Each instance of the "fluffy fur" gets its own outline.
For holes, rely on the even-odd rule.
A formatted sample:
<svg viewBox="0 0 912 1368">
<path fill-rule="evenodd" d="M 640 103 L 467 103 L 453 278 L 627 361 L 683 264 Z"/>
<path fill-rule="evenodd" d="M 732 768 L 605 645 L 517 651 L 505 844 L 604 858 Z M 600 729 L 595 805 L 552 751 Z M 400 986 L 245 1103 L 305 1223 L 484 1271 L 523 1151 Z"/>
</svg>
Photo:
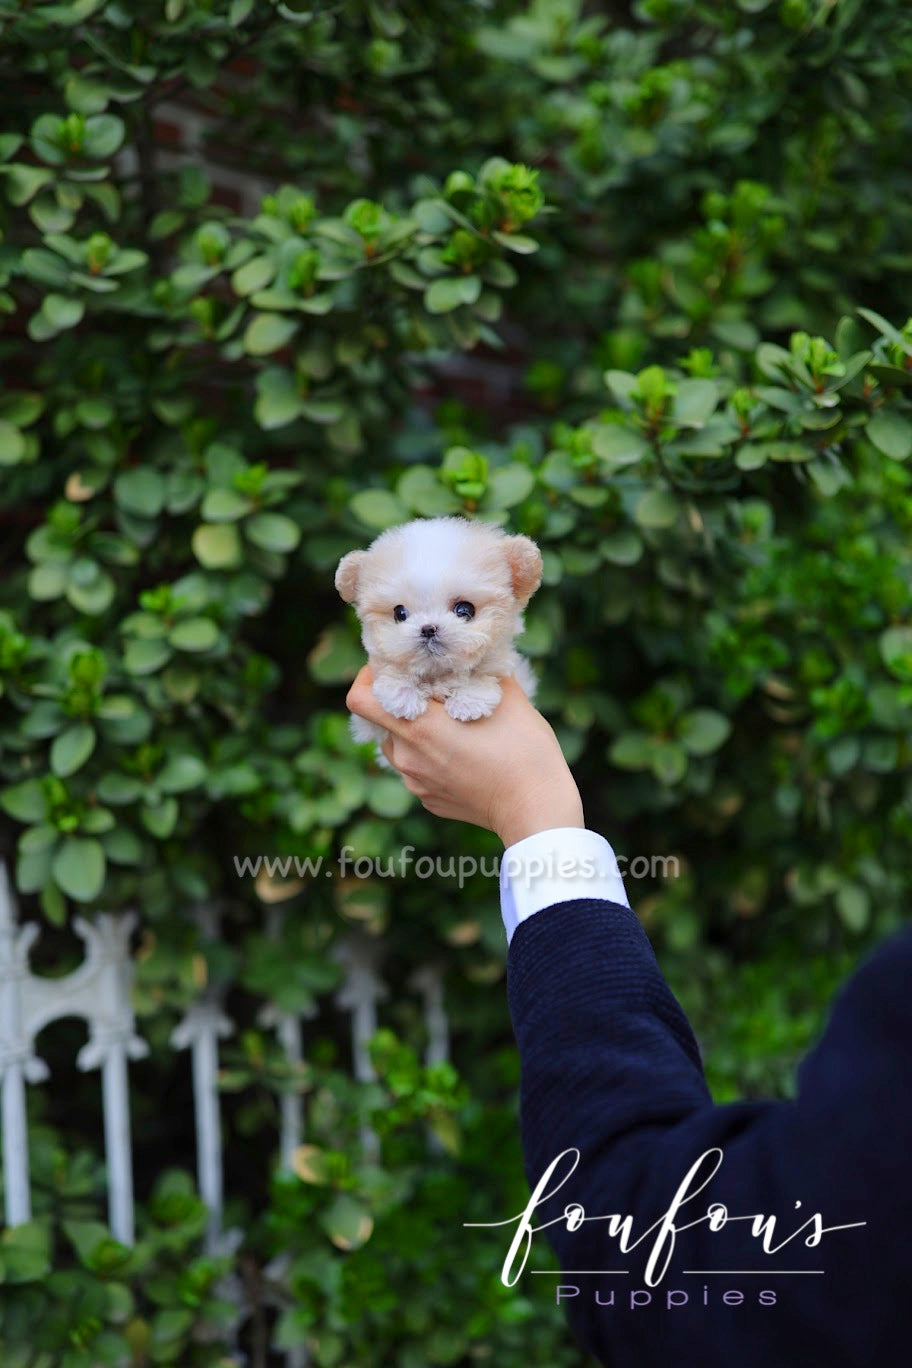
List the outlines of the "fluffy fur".
<svg viewBox="0 0 912 1368">
<path fill-rule="evenodd" d="M 508 535 L 494 525 L 453 517 L 413 521 L 384 531 L 367 550 L 352 551 L 340 560 L 334 582 L 343 600 L 355 606 L 374 676 L 373 691 L 380 704 L 393 716 L 412 719 L 424 713 L 430 698 L 441 700 L 452 717 L 464 722 L 491 714 L 502 696 L 498 678 L 513 675 L 531 698 L 536 684 L 528 662 L 514 649 L 513 640 L 523 629 L 522 611 L 541 581 L 542 559 L 537 545 L 524 535 Z M 385 739 L 386 731 L 354 716 L 351 727 L 356 740 Z"/>
</svg>

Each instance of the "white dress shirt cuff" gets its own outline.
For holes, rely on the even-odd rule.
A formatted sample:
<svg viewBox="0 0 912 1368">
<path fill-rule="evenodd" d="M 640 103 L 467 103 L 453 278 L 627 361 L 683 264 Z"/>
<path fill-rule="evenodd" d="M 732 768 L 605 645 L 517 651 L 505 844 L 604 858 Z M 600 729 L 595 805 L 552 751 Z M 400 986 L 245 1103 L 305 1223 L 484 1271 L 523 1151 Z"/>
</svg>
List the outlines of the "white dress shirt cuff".
<svg viewBox="0 0 912 1368">
<path fill-rule="evenodd" d="M 532 835 L 506 848 L 500 864 L 501 911 L 509 945 L 517 924 L 541 910 L 557 903 L 578 899 L 599 899 L 630 906 L 612 847 L 599 833 L 580 828 L 556 828 Z"/>
</svg>

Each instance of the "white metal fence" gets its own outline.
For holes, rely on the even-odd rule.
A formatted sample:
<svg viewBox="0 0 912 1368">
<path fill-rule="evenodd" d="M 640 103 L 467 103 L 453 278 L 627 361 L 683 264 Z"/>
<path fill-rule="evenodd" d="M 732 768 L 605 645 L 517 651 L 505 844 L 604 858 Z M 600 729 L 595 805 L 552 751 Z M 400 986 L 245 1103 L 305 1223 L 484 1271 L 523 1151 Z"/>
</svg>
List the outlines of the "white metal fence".
<svg viewBox="0 0 912 1368">
<path fill-rule="evenodd" d="M 48 1067 L 36 1052 L 36 1040 L 44 1026 L 66 1016 L 84 1017 L 90 1036 L 75 1058 L 80 1070 L 101 1070 L 109 1226 L 114 1237 L 128 1246 L 134 1242 L 134 1204 L 128 1061 L 148 1054 L 147 1044 L 137 1035 L 131 999 L 133 968 L 129 942 L 138 920 L 134 913 L 76 918 L 73 926 L 86 945 L 82 963 L 67 976 L 51 978 L 33 974 L 28 960 L 40 928 L 32 922 L 21 926 L 5 865 L 0 861 L 0 1102 L 6 1224 L 13 1226 L 31 1219 L 26 1086 L 48 1079 Z M 191 1051 L 199 1194 L 210 1213 L 205 1242 L 209 1254 L 234 1250 L 242 1232 L 224 1231 L 221 1116 L 218 1086 L 219 1042 L 234 1030 L 215 991 L 207 989 L 186 1013 L 170 1037 L 173 1049 Z M 334 1002 L 351 1014 L 353 1075 L 360 1082 L 375 1080 L 368 1044 L 378 1027 L 377 1003 L 388 995 L 380 973 L 377 943 L 359 932 L 341 942 L 338 957 L 346 971 Z M 440 969 L 428 964 L 412 975 L 411 986 L 423 999 L 428 1042 L 425 1059 L 428 1065 L 448 1059 L 449 1037 Z M 290 1063 L 303 1060 L 303 1022 L 310 1013 L 284 1013 L 267 1002 L 260 1013 L 260 1023 L 273 1029 Z M 279 1149 L 280 1163 L 289 1170 L 304 1134 L 302 1097 L 291 1092 L 281 1098 Z M 197 912 L 205 936 L 218 935 L 218 911 L 207 906 Z M 365 1155 L 377 1157 L 378 1137 L 366 1126 L 359 1137 Z M 287 1368 L 303 1368 L 308 1358 L 300 1350 L 288 1351 Z M 281 912 L 269 909 L 273 933 L 281 927 Z"/>
</svg>

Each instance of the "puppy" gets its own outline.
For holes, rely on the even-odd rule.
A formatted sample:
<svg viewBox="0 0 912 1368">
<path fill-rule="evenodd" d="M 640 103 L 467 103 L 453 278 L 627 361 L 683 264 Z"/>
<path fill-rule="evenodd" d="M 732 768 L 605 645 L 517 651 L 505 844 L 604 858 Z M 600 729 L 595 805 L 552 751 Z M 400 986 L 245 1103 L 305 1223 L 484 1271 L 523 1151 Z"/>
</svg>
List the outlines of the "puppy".
<svg viewBox="0 0 912 1368">
<path fill-rule="evenodd" d="M 528 662 L 514 649 L 513 640 L 523 629 L 522 611 L 541 582 L 542 556 L 534 541 L 522 535 L 508 535 L 492 524 L 455 517 L 416 520 L 384 531 L 366 550 L 355 550 L 341 558 L 334 581 L 342 600 L 355 606 L 373 673 L 373 691 L 379 703 L 394 717 L 413 719 L 425 712 L 430 698 L 441 700 L 450 716 L 461 722 L 491 715 L 502 695 L 498 677 L 513 676 L 531 699 L 536 681 Z M 352 732 L 357 742 L 386 739 L 387 731 L 359 717 L 351 717 Z"/>
</svg>

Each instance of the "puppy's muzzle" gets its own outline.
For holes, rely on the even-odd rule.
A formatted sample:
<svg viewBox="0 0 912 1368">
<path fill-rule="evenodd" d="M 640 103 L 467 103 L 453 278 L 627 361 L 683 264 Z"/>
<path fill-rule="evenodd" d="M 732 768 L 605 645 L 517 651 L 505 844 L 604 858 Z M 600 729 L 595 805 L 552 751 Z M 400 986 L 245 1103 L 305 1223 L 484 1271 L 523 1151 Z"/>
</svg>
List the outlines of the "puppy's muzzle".
<svg viewBox="0 0 912 1368">
<path fill-rule="evenodd" d="M 437 625 L 431 624 L 425 624 L 419 630 L 419 646 L 423 647 L 429 655 L 435 656 L 445 654 L 446 646 L 439 633 Z"/>
</svg>

